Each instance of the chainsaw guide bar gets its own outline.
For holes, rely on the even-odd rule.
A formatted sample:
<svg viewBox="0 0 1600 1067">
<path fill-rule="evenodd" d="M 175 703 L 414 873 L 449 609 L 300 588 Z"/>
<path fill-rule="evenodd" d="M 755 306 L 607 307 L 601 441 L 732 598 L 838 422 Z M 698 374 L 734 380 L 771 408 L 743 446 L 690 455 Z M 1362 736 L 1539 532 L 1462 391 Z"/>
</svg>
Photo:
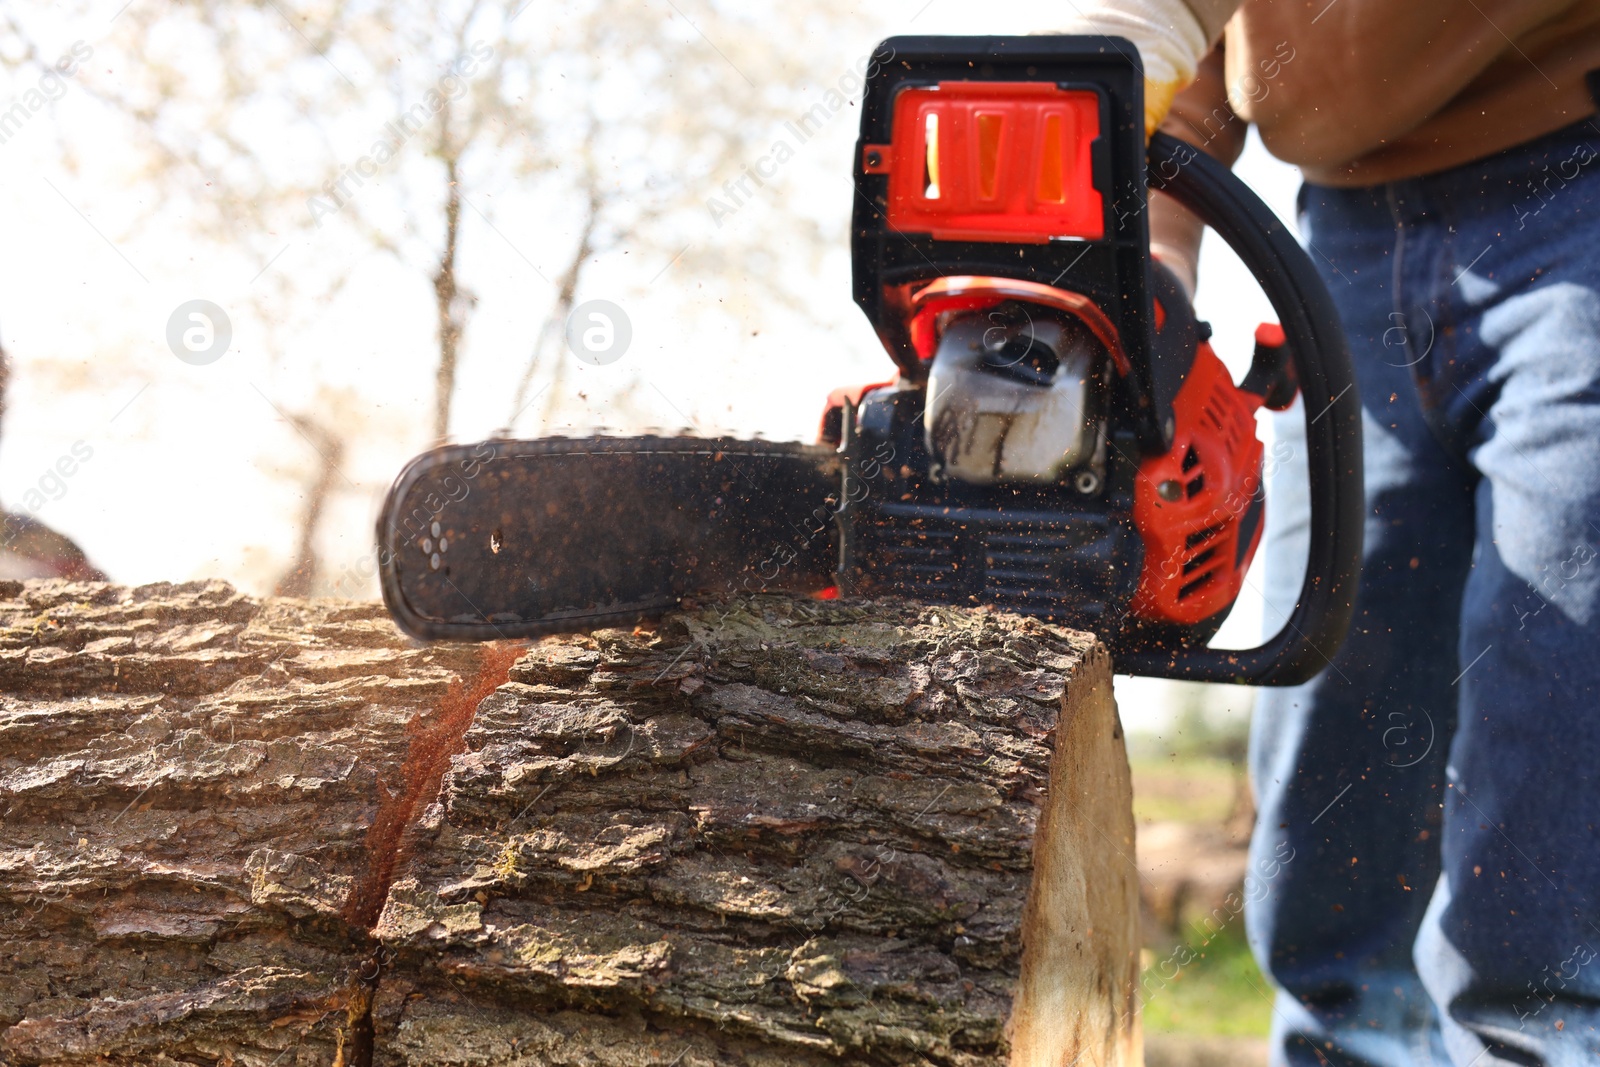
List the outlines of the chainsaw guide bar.
<svg viewBox="0 0 1600 1067">
<path fill-rule="evenodd" d="M 412 460 L 391 491 L 379 529 L 384 597 L 402 628 L 416 638 L 485 640 L 627 625 L 674 607 L 688 594 L 767 590 L 818 592 L 832 585 L 837 561 L 834 521 L 841 499 L 840 457 L 834 449 L 801 444 L 721 439 L 599 437 L 529 441 L 500 440 L 435 449 Z"/>
</svg>

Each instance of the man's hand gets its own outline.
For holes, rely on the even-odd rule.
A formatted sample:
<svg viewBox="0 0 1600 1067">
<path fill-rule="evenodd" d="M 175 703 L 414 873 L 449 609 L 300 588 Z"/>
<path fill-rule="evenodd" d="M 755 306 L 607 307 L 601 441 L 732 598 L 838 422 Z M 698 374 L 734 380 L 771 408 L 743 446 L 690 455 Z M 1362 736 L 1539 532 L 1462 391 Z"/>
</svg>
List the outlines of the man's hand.
<svg viewBox="0 0 1600 1067">
<path fill-rule="evenodd" d="M 1076 14 L 1053 31 L 1068 34 L 1116 36 L 1127 38 L 1139 48 L 1145 75 L 1144 105 L 1146 137 L 1152 135 L 1166 116 L 1177 94 L 1194 80 L 1199 62 L 1222 32 L 1223 25 L 1237 5 L 1236 0 L 1099 0 L 1074 7 Z"/>
</svg>

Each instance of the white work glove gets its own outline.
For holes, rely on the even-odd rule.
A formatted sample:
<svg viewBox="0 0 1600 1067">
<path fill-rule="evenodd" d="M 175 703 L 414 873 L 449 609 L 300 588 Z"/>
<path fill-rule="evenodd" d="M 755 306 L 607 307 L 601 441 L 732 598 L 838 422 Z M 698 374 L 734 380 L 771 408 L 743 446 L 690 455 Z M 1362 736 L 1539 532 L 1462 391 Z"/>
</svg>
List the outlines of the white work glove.
<svg viewBox="0 0 1600 1067">
<path fill-rule="evenodd" d="M 1220 33 L 1221 21 L 1214 27 L 1206 27 L 1186 0 L 1089 0 L 1072 5 L 1076 14 L 1051 31 L 1064 34 L 1120 36 L 1136 44 L 1142 58 L 1145 80 L 1144 107 L 1147 139 L 1156 130 L 1169 111 L 1175 96 L 1195 79 L 1198 65 L 1210 48 L 1214 36 Z M 1203 0 L 1207 13 L 1214 20 L 1223 11 L 1217 0 Z"/>
</svg>

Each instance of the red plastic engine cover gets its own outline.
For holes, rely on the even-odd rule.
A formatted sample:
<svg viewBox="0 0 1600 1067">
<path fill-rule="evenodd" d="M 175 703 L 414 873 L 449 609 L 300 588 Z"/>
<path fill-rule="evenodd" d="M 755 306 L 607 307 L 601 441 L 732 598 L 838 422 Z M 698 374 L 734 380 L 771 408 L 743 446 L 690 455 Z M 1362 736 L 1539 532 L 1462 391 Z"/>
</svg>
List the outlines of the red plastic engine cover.
<svg viewBox="0 0 1600 1067">
<path fill-rule="evenodd" d="M 1207 343 L 1200 343 L 1189 375 L 1174 403 L 1175 434 L 1171 450 L 1143 462 L 1136 477 L 1134 520 L 1145 546 L 1145 557 L 1132 608 L 1135 615 L 1150 620 L 1191 626 L 1229 608 L 1238 596 L 1261 536 L 1263 446 L 1256 436 L 1255 415 L 1263 399 L 1235 386 L 1226 367 Z"/>
<path fill-rule="evenodd" d="M 1047 82 L 991 82 L 973 81 L 905 89 L 895 98 L 892 145 L 867 147 L 868 173 L 890 173 L 887 224 L 899 232 L 926 232 L 941 240 L 1037 242 L 1063 237 L 1098 240 L 1105 236 L 1104 201 L 1094 183 L 1092 147 L 1101 132 L 1101 95 L 1092 89 L 1064 89 Z"/>
</svg>

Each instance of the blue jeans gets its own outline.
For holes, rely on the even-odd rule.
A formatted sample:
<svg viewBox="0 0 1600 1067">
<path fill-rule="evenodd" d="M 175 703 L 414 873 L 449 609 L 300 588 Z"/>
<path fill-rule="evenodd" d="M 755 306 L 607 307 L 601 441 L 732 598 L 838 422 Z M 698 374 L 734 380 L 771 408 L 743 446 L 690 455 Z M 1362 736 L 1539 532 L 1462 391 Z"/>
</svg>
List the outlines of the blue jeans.
<svg viewBox="0 0 1600 1067">
<path fill-rule="evenodd" d="M 1350 638 L 1316 680 L 1262 695 L 1253 726 L 1251 766 L 1261 814 L 1252 845 L 1253 869 L 1277 871 L 1246 921 L 1257 959 L 1282 989 L 1275 1002 L 1274 1064 L 1566 1065 L 1600 1063 L 1600 447 L 1600 132 L 1585 122 L 1469 166 L 1374 188 L 1301 190 L 1302 229 L 1348 331 L 1364 412 L 1368 517 L 1363 578 Z M 1304 560 L 1305 506 L 1287 466 L 1268 491 L 1268 625 L 1293 602 Z M 1282 431 L 1302 456 L 1303 427 L 1285 420 Z"/>
</svg>

